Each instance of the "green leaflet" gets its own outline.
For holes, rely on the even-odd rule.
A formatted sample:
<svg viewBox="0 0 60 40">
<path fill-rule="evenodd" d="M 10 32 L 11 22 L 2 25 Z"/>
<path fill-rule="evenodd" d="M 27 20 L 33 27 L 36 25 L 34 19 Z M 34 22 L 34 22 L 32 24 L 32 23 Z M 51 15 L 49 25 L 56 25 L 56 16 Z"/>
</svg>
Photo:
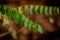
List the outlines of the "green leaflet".
<svg viewBox="0 0 60 40">
<path fill-rule="evenodd" d="M 16 13 L 16 9 L 12 9 L 11 18 L 13 20 L 15 20 L 17 12 Z"/>
<path fill-rule="evenodd" d="M 21 23 L 23 23 L 22 19 L 22 15 L 20 13 L 20 19 L 19 24 L 22 25 L 24 24 Z"/>
<path fill-rule="evenodd" d="M 59 15 L 59 8 L 57 8 L 58 13 Z"/>
<path fill-rule="evenodd" d="M 39 6 L 35 6 L 35 13 L 38 14 L 40 13 L 40 10 Z"/>
<path fill-rule="evenodd" d="M 28 27 L 29 22 L 30 22 L 28 18 L 26 18 L 24 22 L 24 26 L 27 27 Z"/>
<path fill-rule="evenodd" d="M 55 8 L 54 6 L 54 14 L 58 14 L 59 12 L 57 11 L 59 11 L 56 6 Z"/>
<path fill-rule="evenodd" d="M 29 13 L 30 11 L 29 12 L 30 9 L 28 5 L 25 5 L 25 13 Z"/>
<path fill-rule="evenodd" d="M 47 5 L 45 8 L 45 14 L 48 15 L 49 11 L 49 9 Z"/>
<path fill-rule="evenodd" d="M 22 14 L 24 13 L 24 10 L 22 6 L 21 5 L 18 9 L 19 13 Z"/>
<path fill-rule="evenodd" d="M 30 13 L 33 14 L 35 13 L 35 9 L 34 5 L 31 5 L 30 8 Z"/>
<path fill-rule="evenodd" d="M 20 25 L 24 25 L 25 17 L 24 15 L 20 15 Z"/>
<path fill-rule="evenodd" d="M 51 16 L 54 12 L 54 8 L 52 7 L 50 7 L 49 12 Z"/>
<path fill-rule="evenodd" d="M 41 27 L 38 23 L 38 32 L 43 33 L 42 26 Z"/>
<path fill-rule="evenodd" d="M 44 14 L 45 12 L 45 7 L 44 6 L 40 6 L 40 14 Z"/>
<path fill-rule="evenodd" d="M 29 29 L 32 30 L 33 28 L 34 23 L 31 21 L 29 23 Z"/>
<path fill-rule="evenodd" d="M 59 15 L 59 8 L 57 8 L 57 11 Z"/>
<path fill-rule="evenodd" d="M 57 9 L 58 8 L 54 7 L 54 14 L 57 14 Z"/>
<path fill-rule="evenodd" d="M 33 25 L 34 32 L 37 32 L 38 30 L 38 25 L 36 24 Z"/>
<path fill-rule="evenodd" d="M 6 11 L 6 15 L 9 16 L 10 16 L 12 12 L 10 8 L 7 8 Z"/>
<path fill-rule="evenodd" d="M 3 15 L 4 15 L 7 7 L 5 5 L 1 5 L 1 11 Z"/>
<path fill-rule="evenodd" d="M 16 24 L 19 24 L 20 22 L 20 14 L 18 13 L 16 13 L 16 17 L 15 18 Z"/>
</svg>

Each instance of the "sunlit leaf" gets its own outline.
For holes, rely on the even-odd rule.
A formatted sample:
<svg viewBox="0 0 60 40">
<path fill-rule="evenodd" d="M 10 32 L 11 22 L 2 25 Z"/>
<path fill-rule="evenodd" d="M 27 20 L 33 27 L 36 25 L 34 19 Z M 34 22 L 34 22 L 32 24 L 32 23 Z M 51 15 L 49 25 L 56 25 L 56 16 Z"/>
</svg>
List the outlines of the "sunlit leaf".
<svg viewBox="0 0 60 40">
<path fill-rule="evenodd" d="M 58 11 L 60 10 L 57 10 L 57 7 L 54 7 L 54 14 L 58 14 L 59 12 Z"/>
<path fill-rule="evenodd" d="M 42 26 L 41 27 L 38 23 L 38 32 L 43 33 Z"/>
<path fill-rule="evenodd" d="M 30 9 L 28 5 L 25 5 L 24 9 L 25 7 L 25 13 L 29 13 L 30 11 Z"/>
<path fill-rule="evenodd" d="M 44 14 L 45 12 L 45 7 L 44 6 L 40 6 L 40 14 Z"/>
<path fill-rule="evenodd" d="M 6 15 L 9 16 L 10 16 L 12 12 L 10 8 L 7 8 L 6 11 Z"/>
<path fill-rule="evenodd" d="M 20 14 L 18 12 L 16 15 L 15 22 L 16 20 L 16 24 L 19 24 L 20 22 Z"/>
<path fill-rule="evenodd" d="M 22 15 L 20 17 L 20 25 L 24 25 L 25 17 L 26 16 Z"/>
<path fill-rule="evenodd" d="M 28 18 L 26 18 L 24 22 L 24 26 L 27 27 L 28 27 L 29 22 L 30 22 Z"/>
<path fill-rule="evenodd" d="M 13 20 L 15 20 L 16 16 L 16 12 L 17 13 L 15 9 L 12 9 L 11 18 Z"/>
<path fill-rule="evenodd" d="M 32 30 L 33 28 L 34 23 L 31 21 L 29 23 L 29 29 Z"/>
<path fill-rule="evenodd" d="M 35 7 L 35 13 L 38 14 L 40 13 L 40 9 L 38 5 L 36 6 Z"/>
<path fill-rule="evenodd" d="M 18 10 L 21 15 L 24 11 L 24 10 L 22 6 L 21 5 L 18 9 Z"/>
<path fill-rule="evenodd" d="M 48 15 L 49 11 L 49 9 L 47 5 L 45 8 L 45 14 Z"/>
<path fill-rule="evenodd" d="M 38 25 L 36 24 L 34 25 L 33 26 L 34 32 L 37 32 L 38 30 Z"/>
<path fill-rule="evenodd" d="M 34 5 L 31 5 L 30 8 L 30 13 L 33 14 L 35 13 L 35 9 Z"/>
<path fill-rule="evenodd" d="M 54 14 L 54 8 L 52 7 L 50 7 L 49 11 L 50 15 Z"/>
</svg>

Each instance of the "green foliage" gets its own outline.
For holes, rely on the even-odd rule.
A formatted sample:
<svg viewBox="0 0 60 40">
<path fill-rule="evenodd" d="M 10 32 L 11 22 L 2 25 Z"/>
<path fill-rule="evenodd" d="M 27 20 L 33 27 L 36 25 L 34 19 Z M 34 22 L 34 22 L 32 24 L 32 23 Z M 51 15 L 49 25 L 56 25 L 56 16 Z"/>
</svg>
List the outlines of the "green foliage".
<svg viewBox="0 0 60 40">
<path fill-rule="evenodd" d="M 25 5 L 24 8 L 24 10 L 26 14 L 30 12 L 30 9 L 28 5 Z"/>
<path fill-rule="evenodd" d="M 57 7 L 54 7 L 54 14 L 58 14 Z"/>
<path fill-rule="evenodd" d="M 20 14 L 20 25 L 24 25 L 25 18 L 26 17 Z"/>
<path fill-rule="evenodd" d="M 35 8 L 32 4 L 30 7 L 30 13 L 33 14 L 35 13 Z"/>
<path fill-rule="evenodd" d="M 16 24 L 19 24 L 20 22 L 20 14 L 18 13 L 16 13 L 16 17 L 15 18 Z"/>
<path fill-rule="evenodd" d="M 37 32 L 38 30 L 38 25 L 36 24 L 33 25 L 34 32 Z"/>
<path fill-rule="evenodd" d="M 17 13 L 15 9 L 12 9 L 11 18 L 13 20 L 15 20 L 16 16 Z"/>
<path fill-rule="evenodd" d="M 1 11 L 3 15 L 5 14 L 6 10 L 6 6 L 5 5 L 1 5 Z"/>
<path fill-rule="evenodd" d="M 38 24 L 38 32 L 43 33 L 42 26 Z"/>
<path fill-rule="evenodd" d="M 45 14 L 48 15 L 49 11 L 49 9 L 46 5 L 45 10 Z"/>
<path fill-rule="evenodd" d="M 19 8 L 18 6 L 18 11 L 21 15 L 22 14 L 24 13 L 24 8 L 21 6 Z"/>
<path fill-rule="evenodd" d="M 40 7 L 39 6 L 35 6 L 35 13 L 38 14 L 40 13 Z"/>
<path fill-rule="evenodd" d="M 24 25 L 26 27 L 28 27 L 29 23 L 30 22 L 28 18 L 25 18 Z"/>
<path fill-rule="evenodd" d="M 9 16 L 10 16 L 12 12 L 10 8 L 8 7 L 6 10 L 6 15 Z"/>
<path fill-rule="evenodd" d="M 44 14 L 45 12 L 45 8 L 46 7 L 42 6 L 40 8 L 40 14 Z"/>
<path fill-rule="evenodd" d="M 33 28 L 34 23 L 31 21 L 29 23 L 29 29 L 32 30 Z"/>
<path fill-rule="evenodd" d="M 51 16 L 54 12 L 54 8 L 52 7 L 50 7 L 49 12 Z"/>
<path fill-rule="evenodd" d="M 22 8 L 18 13 L 17 10 L 14 8 L 11 9 L 5 6 L 5 5 L 1 5 L 1 7 L 0 8 L 3 15 L 6 13 L 6 15 L 12 17 L 10 18 L 16 22 L 16 24 L 19 24 L 30 29 L 31 31 L 33 28 L 34 32 L 38 32 L 43 33 L 43 31 L 41 25 L 40 25 L 36 23 L 35 23 L 27 18 L 22 14 L 23 13 Z M 47 16 L 48 12 L 51 16 L 54 12 L 54 14 L 58 14 L 59 12 L 59 10 L 56 6 L 55 8 L 51 7 L 50 8 L 46 6 L 47 7 L 42 6 L 40 7 L 38 6 L 34 7 L 34 5 L 31 5 L 30 7 L 30 13 L 32 14 L 36 13 L 37 15 L 37 13 L 40 14 L 38 13 L 43 14 L 45 13 Z M 28 9 L 25 10 L 26 12 L 27 10 Z M 21 14 L 20 12 L 21 11 Z M 35 12 L 35 11 L 36 11 L 37 12 Z M 28 11 L 29 11 L 29 10 L 28 10 Z"/>
</svg>

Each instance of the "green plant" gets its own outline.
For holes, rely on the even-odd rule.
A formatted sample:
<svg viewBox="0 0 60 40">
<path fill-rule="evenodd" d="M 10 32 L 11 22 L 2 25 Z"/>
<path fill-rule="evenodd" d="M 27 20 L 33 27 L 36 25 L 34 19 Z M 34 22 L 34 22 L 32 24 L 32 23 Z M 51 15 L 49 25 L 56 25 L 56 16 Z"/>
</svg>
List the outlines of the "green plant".
<svg viewBox="0 0 60 40">
<path fill-rule="evenodd" d="M 29 28 L 31 30 L 34 29 L 35 32 L 40 32 L 40 33 L 43 33 L 43 31 L 41 25 L 38 24 L 34 22 L 28 18 L 23 15 L 24 12 L 26 13 L 25 11 L 28 11 L 23 9 L 23 7 L 20 7 L 20 8 L 18 7 L 18 12 L 16 8 L 10 8 L 4 5 L 1 5 L 1 8 L 0 9 L 1 9 L 1 13 L 2 13 L 2 15 L 6 15 L 7 17 L 11 17 L 11 19 L 16 22 L 16 24 L 20 24 L 20 25 L 23 25 L 25 27 Z M 49 15 L 50 14 L 50 15 L 57 14 L 59 13 L 59 9 L 57 7 L 47 7 L 47 6 L 36 6 L 36 9 L 35 6 L 31 5 L 29 9 L 30 9 L 30 11 L 28 10 L 33 15 L 34 13 L 36 14 L 44 14 L 44 15 Z M 36 13 L 35 13 L 36 10 Z M 28 9 L 28 7 L 27 8 Z M 19 10 L 19 9 L 21 9 Z M 39 10 L 39 9 L 41 9 Z M 31 9 L 30 9 L 31 8 Z M 40 11 L 40 12 L 39 12 Z"/>
</svg>

